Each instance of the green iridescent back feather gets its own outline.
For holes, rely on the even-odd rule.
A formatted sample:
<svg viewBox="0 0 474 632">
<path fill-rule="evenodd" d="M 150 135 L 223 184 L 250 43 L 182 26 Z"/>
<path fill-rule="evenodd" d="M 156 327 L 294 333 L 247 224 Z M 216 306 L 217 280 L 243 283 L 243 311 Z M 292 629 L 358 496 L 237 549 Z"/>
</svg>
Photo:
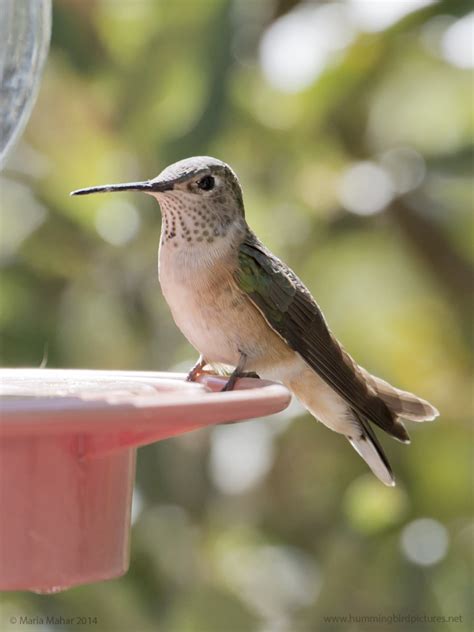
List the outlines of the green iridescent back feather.
<svg viewBox="0 0 474 632">
<path fill-rule="evenodd" d="M 236 274 L 236 281 L 242 291 L 246 293 L 261 312 L 269 324 L 287 343 L 291 348 L 300 354 L 310 367 L 314 370 L 358 413 L 391 434 L 404 441 L 409 439 L 404 427 L 394 416 L 388 407 L 370 386 L 363 371 L 343 348 L 329 330 L 321 311 L 308 290 L 296 275 L 282 262 L 277 258 L 249 231 L 239 249 L 239 267 Z"/>
</svg>

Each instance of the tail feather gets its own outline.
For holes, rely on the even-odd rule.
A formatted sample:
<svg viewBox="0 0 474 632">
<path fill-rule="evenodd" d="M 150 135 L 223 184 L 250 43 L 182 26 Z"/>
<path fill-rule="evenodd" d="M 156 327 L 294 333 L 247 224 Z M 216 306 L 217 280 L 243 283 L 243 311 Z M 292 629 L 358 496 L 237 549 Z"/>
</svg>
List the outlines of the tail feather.
<svg viewBox="0 0 474 632">
<path fill-rule="evenodd" d="M 377 478 L 387 486 L 395 486 L 395 481 L 391 467 L 387 458 L 374 432 L 368 423 L 354 411 L 352 412 L 358 421 L 358 427 L 359 433 L 355 436 L 346 436 L 353 447 L 366 462 Z"/>
<path fill-rule="evenodd" d="M 395 438 L 405 443 L 410 443 L 409 437 L 401 418 L 411 421 L 421 422 L 434 420 L 439 414 L 438 410 L 428 402 L 411 393 L 396 388 L 385 381 L 370 374 L 361 368 L 369 388 L 384 402 L 393 415 L 393 424 L 388 432 Z M 353 447 L 366 462 L 374 474 L 386 485 L 393 486 L 395 482 L 389 462 L 369 422 L 354 410 L 351 410 L 357 420 L 357 428 L 361 430 L 357 436 L 346 436 Z"/>
<path fill-rule="evenodd" d="M 401 417 L 407 420 L 417 422 L 432 421 L 439 415 L 439 411 L 427 401 L 411 393 L 394 387 L 385 381 L 368 373 L 368 372 L 362 369 L 368 384 L 384 402 L 396 417 Z"/>
<path fill-rule="evenodd" d="M 386 382 L 373 376 L 354 363 L 354 368 L 365 381 L 367 386 L 367 396 L 386 412 L 384 416 L 373 417 L 364 411 L 364 407 L 354 406 L 337 392 L 322 378 L 308 366 L 302 365 L 301 370 L 290 373 L 290 377 L 283 380 L 285 384 L 311 413 L 317 419 L 330 429 L 344 435 L 358 453 L 366 462 L 374 474 L 386 485 L 391 486 L 395 485 L 393 474 L 387 458 L 372 428 L 372 424 L 377 425 L 391 436 L 405 443 L 410 443 L 409 436 L 401 419 L 421 421 L 434 419 L 439 413 L 432 405 L 410 393 L 397 389 Z M 380 422 L 383 417 L 384 423 Z"/>
<path fill-rule="evenodd" d="M 411 442 L 410 437 L 403 423 L 395 414 L 393 420 L 393 425 L 390 433 L 389 433 L 392 437 L 405 444 L 410 444 Z"/>
</svg>

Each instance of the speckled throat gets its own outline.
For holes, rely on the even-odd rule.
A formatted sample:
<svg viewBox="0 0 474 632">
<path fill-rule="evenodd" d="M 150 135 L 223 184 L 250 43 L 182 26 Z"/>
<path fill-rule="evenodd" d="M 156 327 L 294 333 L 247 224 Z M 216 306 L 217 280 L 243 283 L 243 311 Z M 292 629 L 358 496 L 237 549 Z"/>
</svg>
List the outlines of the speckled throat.
<svg viewBox="0 0 474 632">
<path fill-rule="evenodd" d="M 179 242 L 186 242 L 190 245 L 204 242 L 211 243 L 218 237 L 225 235 L 232 220 L 230 215 L 219 215 L 202 201 L 198 204 L 194 201 L 188 201 L 179 194 L 168 193 L 165 199 L 160 200 L 162 209 L 162 243 L 173 242 L 174 246 L 178 247 Z"/>
<path fill-rule="evenodd" d="M 182 245 L 192 247 L 196 245 L 214 244 L 218 240 L 227 236 L 236 217 L 234 209 L 226 205 L 227 201 L 225 195 L 214 198 L 212 203 L 205 199 L 196 201 L 193 196 L 186 196 L 181 192 L 170 192 L 160 200 L 162 215 L 161 245 L 167 244 L 176 248 Z M 237 223 L 244 224 L 243 218 L 239 217 Z"/>
</svg>

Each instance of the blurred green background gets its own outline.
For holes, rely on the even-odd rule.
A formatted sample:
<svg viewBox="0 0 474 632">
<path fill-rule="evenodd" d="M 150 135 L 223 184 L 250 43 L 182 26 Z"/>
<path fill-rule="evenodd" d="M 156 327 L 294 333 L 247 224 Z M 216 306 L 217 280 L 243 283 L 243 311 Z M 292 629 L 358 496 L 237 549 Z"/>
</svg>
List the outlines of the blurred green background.
<svg viewBox="0 0 474 632">
<path fill-rule="evenodd" d="M 21 593 L 3 594 L 1 629 L 14 629 L 7 621 L 12 614 L 98 617 L 94 630 L 182 632 L 303 632 L 321 630 L 472 630 L 472 517 L 470 329 L 473 105 L 471 3 L 460 0 L 433 2 L 417 0 L 324 2 L 228 0 L 54 0 L 52 45 L 39 98 L 24 136 L 2 175 L 1 288 L 2 363 L 6 366 L 39 366 L 47 346 L 48 366 L 143 370 L 187 370 L 197 355 L 176 328 L 159 289 L 155 268 L 161 216 L 154 200 L 138 195 L 69 198 L 68 191 L 83 186 L 153 177 L 170 162 L 196 154 L 210 154 L 229 162 L 241 178 L 249 223 L 270 248 L 293 267 L 315 295 L 337 336 L 363 366 L 398 386 L 430 399 L 442 412 L 437 424 L 410 425 L 412 444 L 406 447 L 381 437 L 398 479 L 395 490 L 382 486 L 343 439 L 318 424 L 296 404 L 274 418 L 197 432 L 140 450 L 134 500 L 131 568 L 124 578 L 49 596 Z M 462 617 L 462 623 L 384 625 L 356 619 L 399 614 Z M 327 617 L 352 615 L 352 621 L 330 623 Z"/>
</svg>

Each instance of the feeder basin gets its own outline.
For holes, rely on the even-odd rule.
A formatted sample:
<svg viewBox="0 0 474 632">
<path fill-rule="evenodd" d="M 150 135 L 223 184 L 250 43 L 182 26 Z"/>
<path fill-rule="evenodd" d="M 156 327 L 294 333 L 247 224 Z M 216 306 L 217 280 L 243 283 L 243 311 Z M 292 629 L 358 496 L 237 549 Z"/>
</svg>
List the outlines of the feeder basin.
<svg viewBox="0 0 474 632">
<path fill-rule="evenodd" d="M 1 412 L 0 417 L 0 590 L 28 590 L 43 593 L 55 592 L 77 585 L 118 577 L 127 571 L 129 563 L 130 517 L 137 447 L 207 426 L 267 415 L 280 411 L 289 404 L 290 395 L 284 386 L 262 380 L 247 378 L 239 380 L 234 391 L 220 392 L 227 379 L 203 374 L 198 383 L 185 382 L 185 375 L 172 373 L 37 369 L 0 369 Z"/>
</svg>

